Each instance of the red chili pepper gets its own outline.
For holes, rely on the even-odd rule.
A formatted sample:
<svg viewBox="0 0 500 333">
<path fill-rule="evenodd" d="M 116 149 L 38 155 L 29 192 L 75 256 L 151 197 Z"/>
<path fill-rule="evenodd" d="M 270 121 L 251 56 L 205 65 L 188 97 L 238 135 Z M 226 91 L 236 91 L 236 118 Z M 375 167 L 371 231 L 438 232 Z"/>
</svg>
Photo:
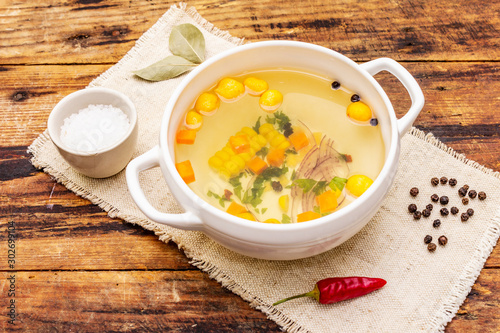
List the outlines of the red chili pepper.
<svg viewBox="0 0 500 333">
<path fill-rule="evenodd" d="M 342 301 L 362 296 L 379 289 L 383 287 L 386 283 L 385 279 L 362 277 L 338 277 L 336 278 L 328 278 L 318 281 L 312 291 L 302 294 L 283 299 L 273 304 L 276 305 L 292 299 L 303 297 L 311 297 L 316 299 L 320 304 L 328 304 Z"/>
</svg>

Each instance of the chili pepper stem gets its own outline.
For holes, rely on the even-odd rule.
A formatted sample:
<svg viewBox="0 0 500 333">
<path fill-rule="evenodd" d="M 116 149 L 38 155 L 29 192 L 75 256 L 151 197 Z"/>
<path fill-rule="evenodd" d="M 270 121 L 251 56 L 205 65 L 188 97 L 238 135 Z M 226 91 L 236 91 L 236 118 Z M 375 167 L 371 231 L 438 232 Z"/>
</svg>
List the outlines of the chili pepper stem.
<svg viewBox="0 0 500 333">
<path fill-rule="evenodd" d="M 315 287 L 312 291 L 305 293 L 289 297 L 278 301 L 272 304 L 274 306 L 293 299 L 304 297 L 311 297 L 317 299 L 315 300 L 319 300 L 319 290 L 317 285 L 315 285 Z"/>
</svg>

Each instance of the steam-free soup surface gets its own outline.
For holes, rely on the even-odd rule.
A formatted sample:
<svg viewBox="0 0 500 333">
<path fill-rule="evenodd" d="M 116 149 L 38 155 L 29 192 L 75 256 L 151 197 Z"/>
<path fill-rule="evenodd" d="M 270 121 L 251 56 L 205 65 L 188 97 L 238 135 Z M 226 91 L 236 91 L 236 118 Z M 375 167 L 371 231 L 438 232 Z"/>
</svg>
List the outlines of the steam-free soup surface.
<svg viewBox="0 0 500 333">
<path fill-rule="evenodd" d="M 185 110 L 203 121 L 199 128 L 193 129 L 185 123 L 179 125 L 179 132 L 184 130 L 192 139 L 178 141 L 175 145 L 176 163 L 189 161 L 195 181 L 189 180 L 189 186 L 196 194 L 217 208 L 246 219 L 269 223 L 292 223 L 308 221 L 331 213 L 347 205 L 365 191 L 377 177 L 383 165 L 385 153 L 382 137 L 376 114 L 362 98 L 363 92 L 351 91 L 342 86 L 331 89 L 333 80 L 292 70 L 263 70 L 232 77 L 228 84 L 238 82 L 237 89 L 250 77 L 267 83 L 267 90 L 279 91 L 283 101 L 275 111 L 265 110 L 259 104 L 260 97 L 247 93 L 232 100 L 226 98 L 238 93 L 238 89 L 225 92 L 214 81 L 214 88 L 208 91 L 213 96 L 219 93 L 218 108 L 214 115 L 207 111 Z M 244 153 L 244 166 L 238 158 L 237 168 L 226 160 L 226 154 L 219 151 L 224 151 L 232 156 Z M 261 146 L 246 147 L 245 134 L 249 142 L 258 141 L 254 136 L 258 135 Z M 270 103 L 279 102 L 279 98 L 270 96 Z M 280 164 L 280 149 L 284 151 L 284 159 Z M 282 143 L 271 130 L 281 135 Z M 357 96 L 361 96 L 361 100 L 355 105 Z"/>
</svg>

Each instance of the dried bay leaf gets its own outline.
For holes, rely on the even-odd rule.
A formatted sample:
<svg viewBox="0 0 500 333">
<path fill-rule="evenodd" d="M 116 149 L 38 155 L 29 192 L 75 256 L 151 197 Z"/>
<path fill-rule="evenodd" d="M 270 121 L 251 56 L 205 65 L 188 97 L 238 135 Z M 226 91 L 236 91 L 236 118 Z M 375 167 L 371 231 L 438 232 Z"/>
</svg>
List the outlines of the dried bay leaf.
<svg viewBox="0 0 500 333">
<path fill-rule="evenodd" d="M 153 81 L 160 81 L 170 79 L 180 75 L 194 68 L 194 67 L 198 65 L 180 56 L 171 55 L 149 66 L 139 70 L 132 72 L 136 75 L 146 80 Z"/>
<path fill-rule="evenodd" d="M 184 58 L 194 63 L 200 63 L 204 61 L 205 55 L 205 40 L 201 31 L 192 24 L 186 23 L 174 27 L 171 32 L 169 39 L 169 46 L 170 50 L 173 54 Z"/>
</svg>

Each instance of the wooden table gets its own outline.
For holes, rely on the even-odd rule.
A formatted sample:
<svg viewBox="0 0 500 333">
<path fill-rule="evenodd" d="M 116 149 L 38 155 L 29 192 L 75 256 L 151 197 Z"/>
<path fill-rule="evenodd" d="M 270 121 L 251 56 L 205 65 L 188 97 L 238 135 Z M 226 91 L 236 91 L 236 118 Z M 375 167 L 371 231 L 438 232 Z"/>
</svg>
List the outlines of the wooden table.
<svg viewBox="0 0 500 333">
<path fill-rule="evenodd" d="M 30 164 L 26 148 L 46 127 L 46 121 L 51 110 L 62 97 L 85 86 L 94 78 L 117 62 L 174 2 L 155 0 L 120 1 L 116 0 L 69 0 L 26 1 L 4 0 L 0 3 L 0 218 L 1 321 L 0 330 L 52 332 L 112 331 L 279 332 L 279 327 L 263 314 L 192 266 L 175 244 L 164 244 L 152 233 L 118 219 L 111 219 L 95 205 L 75 195 Z M 287 39 L 315 43 L 338 51 L 360 63 L 381 57 L 390 57 L 402 63 L 415 77 L 426 95 L 426 105 L 414 125 L 426 132 L 431 132 L 452 148 L 489 168 L 500 171 L 500 107 L 498 71 L 500 56 L 500 2 L 467 0 L 441 1 L 372 0 L 368 1 L 281 1 L 277 0 L 231 1 L 194 0 L 188 4 L 216 26 L 248 41 Z M 499 332 L 500 325 L 500 250 L 498 246 L 492 253 L 467 299 L 447 328 L 448 332 L 480 331 Z M 411 101 L 404 90 L 393 76 L 381 74 L 376 76 L 388 93 L 399 115 L 406 111 Z M 9 284 L 6 279 L 15 276 L 15 325 L 9 324 Z M 15 263 L 13 271 L 8 262 L 8 227 L 15 228 Z"/>
</svg>

